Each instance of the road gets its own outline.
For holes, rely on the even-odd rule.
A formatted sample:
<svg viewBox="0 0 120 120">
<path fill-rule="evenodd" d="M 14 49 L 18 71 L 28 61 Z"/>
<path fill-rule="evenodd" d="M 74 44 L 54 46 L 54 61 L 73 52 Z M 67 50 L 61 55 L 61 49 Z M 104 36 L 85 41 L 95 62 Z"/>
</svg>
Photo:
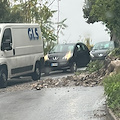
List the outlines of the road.
<svg viewBox="0 0 120 120">
<path fill-rule="evenodd" d="M 11 89 L 12 84 L 5 89 L 8 89 L 7 92 L 3 91 L 4 92 L 0 92 L 0 120 L 109 120 L 111 119 L 107 118 L 105 100 L 104 93 L 104 89 L 102 86 L 90 87 L 81 87 L 83 86 L 75 87 L 76 86 L 72 87 L 50 88 L 46 88 L 41 90 L 34 90 L 36 89 L 31 90 L 30 88 L 26 89 L 20 89 L 13 91 L 8 91 L 10 87 Z M 66 73 L 61 73 L 57 72 L 59 73 L 54 73 L 49 76 L 42 76 L 42 79 L 46 79 L 48 77 L 57 77 L 55 76 L 61 77 L 66 75 Z M 23 84 L 27 82 L 31 82 L 32 81 L 27 78 L 22 79 L 24 80 Z M 13 84 L 13 86 L 20 83 L 15 83 L 17 81 L 15 80 L 10 81 L 15 84 Z M 72 75 L 68 71 L 67 75 Z"/>
<path fill-rule="evenodd" d="M 0 96 L 0 120 L 106 120 L 105 104 L 104 91 L 102 86 L 97 86 L 99 87 L 81 87 L 59 88 L 55 88 L 43 89 L 39 91 L 35 90 L 22 90 L 13 92 L 1 93 Z"/>
</svg>

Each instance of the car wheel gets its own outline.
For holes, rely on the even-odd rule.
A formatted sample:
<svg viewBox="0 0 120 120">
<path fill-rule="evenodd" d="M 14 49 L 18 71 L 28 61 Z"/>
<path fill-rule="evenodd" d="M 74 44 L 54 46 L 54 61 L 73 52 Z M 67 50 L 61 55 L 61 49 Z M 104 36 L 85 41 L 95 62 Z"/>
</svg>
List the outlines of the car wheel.
<svg viewBox="0 0 120 120">
<path fill-rule="evenodd" d="M 33 74 L 32 75 L 32 79 L 35 80 L 39 80 L 41 76 L 41 72 L 40 65 L 37 63 L 35 67 L 35 70 Z"/>
<path fill-rule="evenodd" d="M 77 71 L 77 66 L 75 62 L 73 62 L 70 68 L 70 69 L 72 73 Z"/>
<path fill-rule="evenodd" d="M 7 73 L 6 69 L 2 68 L 0 71 L 0 88 L 4 88 L 7 87 Z"/>
</svg>

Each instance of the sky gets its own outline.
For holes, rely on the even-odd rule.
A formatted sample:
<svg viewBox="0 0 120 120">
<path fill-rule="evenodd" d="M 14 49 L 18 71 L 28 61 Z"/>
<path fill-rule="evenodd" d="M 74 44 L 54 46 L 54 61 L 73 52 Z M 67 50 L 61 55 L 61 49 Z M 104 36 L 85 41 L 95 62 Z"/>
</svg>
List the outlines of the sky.
<svg viewBox="0 0 120 120">
<path fill-rule="evenodd" d="M 78 41 L 82 41 L 84 38 L 88 37 L 92 40 L 91 44 L 94 44 L 101 41 L 108 41 L 110 40 L 110 36 L 105 29 L 106 29 L 104 25 L 101 23 L 88 24 L 84 21 L 86 21 L 83 17 L 83 13 L 82 9 L 84 4 L 84 0 L 59 0 L 59 21 L 63 20 L 63 19 L 67 18 L 66 22 L 65 23 L 68 27 L 64 30 L 62 31 L 64 35 L 63 36 L 60 32 L 59 37 L 59 43 L 73 43 Z M 52 6 L 54 9 L 58 9 L 58 7 L 57 0 L 56 0 Z M 54 17 L 55 22 L 56 20 L 57 22 L 58 17 L 56 14 Z"/>
</svg>

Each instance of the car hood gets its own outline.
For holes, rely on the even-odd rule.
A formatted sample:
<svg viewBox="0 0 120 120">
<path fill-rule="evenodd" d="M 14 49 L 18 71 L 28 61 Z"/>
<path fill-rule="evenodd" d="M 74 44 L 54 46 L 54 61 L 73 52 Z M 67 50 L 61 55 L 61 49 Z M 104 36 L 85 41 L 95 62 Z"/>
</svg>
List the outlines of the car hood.
<svg viewBox="0 0 120 120">
<path fill-rule="evenodd" d="M 50 53 L 49 55 L 48 53 L 49 60 L 56 60 L 56 61 L 61 59 L 67 54 L 65 53 Z"/>
<path fill-rule="evenodd" d="M 98 55 L 99 57 L 102 56 L 100 57 L 108 55 L 109 52 L 111 52 L 107 49 L 108 50 L 94 50 L 90 51 L 90 53 L 97 57 Z"/>
</svg>

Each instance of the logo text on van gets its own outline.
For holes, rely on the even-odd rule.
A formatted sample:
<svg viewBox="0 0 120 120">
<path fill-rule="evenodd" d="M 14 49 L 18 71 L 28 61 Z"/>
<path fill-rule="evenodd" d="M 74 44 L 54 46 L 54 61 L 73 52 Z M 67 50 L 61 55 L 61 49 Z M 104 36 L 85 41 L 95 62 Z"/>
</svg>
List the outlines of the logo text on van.
<svg viewBox="0 0 120 120">
<path fill-rule="evenodd" d="M 38 40 L 39 38 L 39 36 L 37 28 L 28 28 L 28 35 L 30 40 Z"/>
</svg>

